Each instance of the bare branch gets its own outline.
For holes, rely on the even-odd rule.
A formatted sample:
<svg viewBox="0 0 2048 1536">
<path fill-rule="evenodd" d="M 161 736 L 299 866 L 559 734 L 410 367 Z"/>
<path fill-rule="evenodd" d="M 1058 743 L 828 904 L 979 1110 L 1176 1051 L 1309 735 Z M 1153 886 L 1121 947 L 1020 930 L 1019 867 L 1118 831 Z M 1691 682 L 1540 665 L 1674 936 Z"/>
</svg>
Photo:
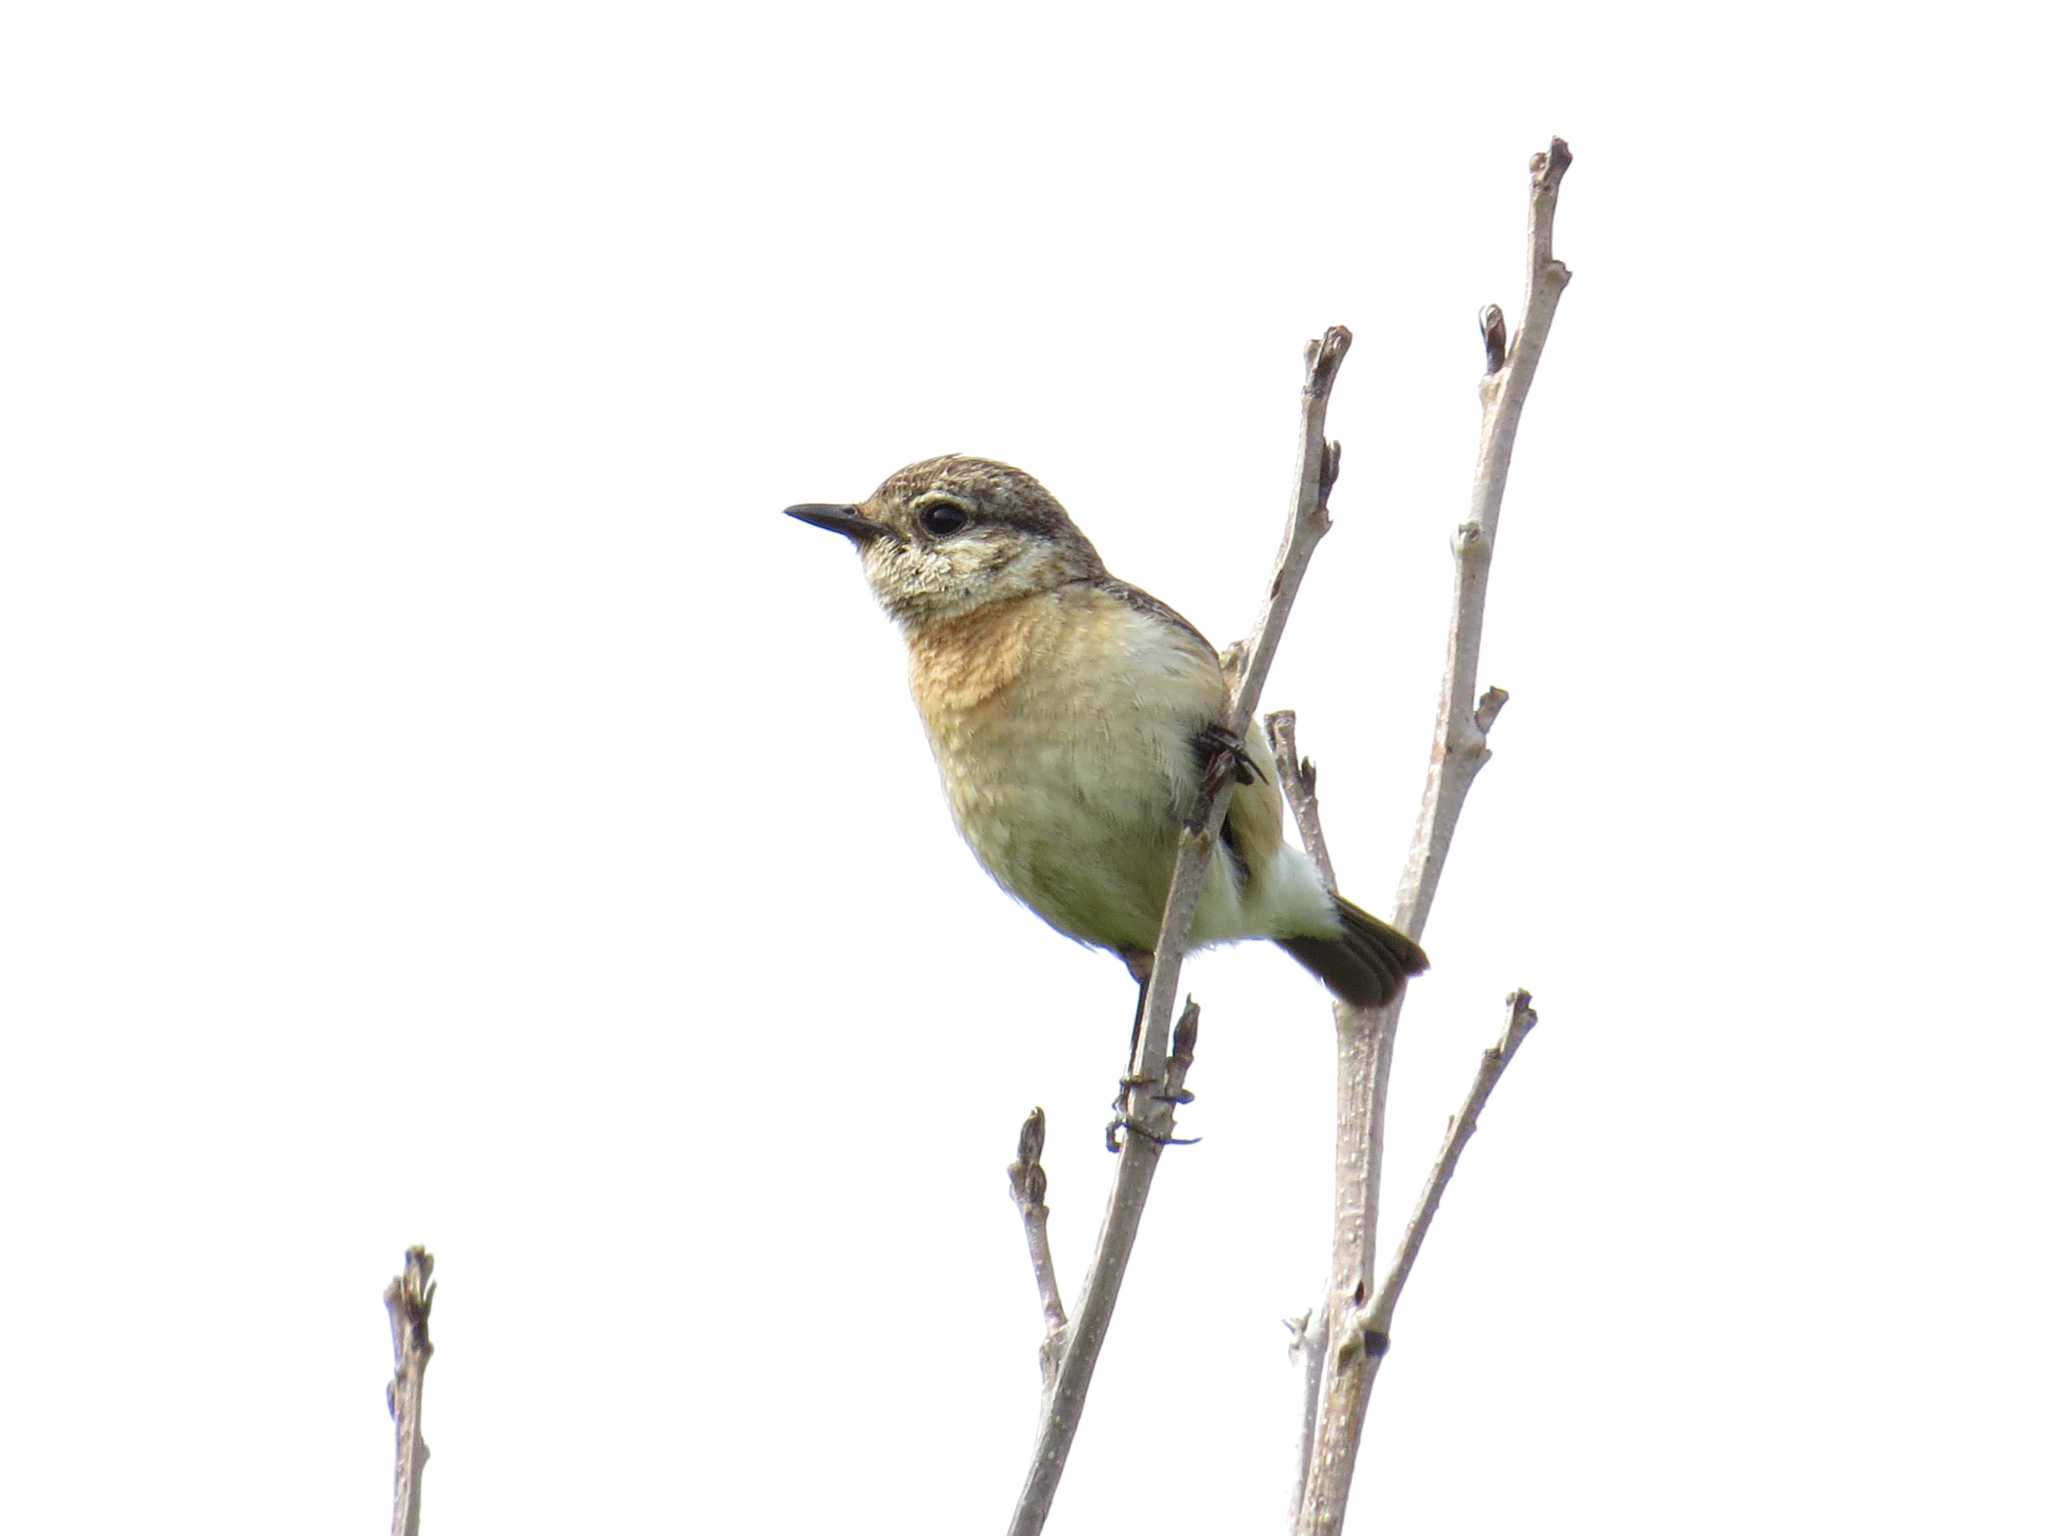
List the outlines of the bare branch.
<svg viewBox="0 0 2048 1536">
<path fill-rule="evenodd" d="M 1169 1051 L 1168 1032 L 1193 915 L 1235 783 L 1227 773 L 1213 786 L 1203 814 L 1183 832 L 1153 957 L 1131 1086 L 1125 1099 L 1128 1130 L 1093 1262 L 1085 1278 L 1037 1437 L 1033 1460 L 1009 1528 L 1012 1536 L 1034 1536 L 1043 1529 L 1078 1423 L 1161 1152 L 1172 1132 L 1174 1107 L 1184 1099 L 1198 1013 L 1191 1000 Z M 1293 506 L 1264 605 L 1250 639 L 1225 669 L 1232 691 L 1224 725 L 1236 740 L 1245 737 L 1310 557 L 1329 525 L 1328 497 L 1340 464 L 1339 449 L 1323 435 L 1330 392 L 1351 340 L 1348 330 L 1335 326 L 1307 346 Z"/>
<path fill-rule="evenodd" d="M 1520 415 L 1570 271 L 1551 254 L 1558 187 L 1572 157 L 1563 140 L 1555 139 L 1531 164 L 1527 284 L 1520 328 L 1497 360 L 1488 316 L 1487 374 L 1481 381 L 1482 423 L 1470 510 L 1454 537 L 1454 604 L 1439 712 L 1424 796 L 1392 919 L 1396 927 L 1419 939 L 1430 914 L 1463 802 L 1488 755 L 1487 734 L 1508 697 L 1497 688 L 1476 699 L 1480 644 L 1490 562 Z M 1292 1508 L 1297 1536 L 1336 1536 L 1342 1530 L 1381 1336 L 1360 1322 L 1373 1298 L 1388 1086 L 1402 997 L 1387 1007 L 1367 1010 L 1338 1005 L 1336 1188 L 1330 1282 L 1325 1302 L 1328 1349 L 1315 1414 L 1315 1444 L 1304 1461 Z"/>
<path fill-rule="evenodd" d="M 1027 1248 L 1047 1332 L 1041 1348 L 1041 1372 L 1044 1391 L 1050 1393 L 1055 1377 L 1061 1338 L 1068 1321 L 1057 1286 L 1048 1233 L 1047 1176 L 1041 1160 L 1045 1139 L 1046 1123 L 1043 1108 L 1035 1107 L 1021 1125 L 1017 1157 L 1007 1168 L 1012 1196 L 1022 1219 Z"/>
<path fill-rule="evenodd" d="M 1501 1039 L 1486 1051 L 1463 1106 L 1450 1122 L 1445 1141 L 1384 1283 L 1366 1306 L 1351 1309 L 1343 1318 L 1340 1334 L 1330 1342 L 1328 1369 L 1344 1377 L 1343 1402 L 1355 1399 L 1361 1416 L 1367 1406 L 1381 1363 L 1390 1349 L 1392 1317 L 1462 1150 L 1476 1129 L 1478 1117 L 1496 1083 L 1537 1019 L 1527 991 L 1517 991 L 1508 998 L 1509 1017 Z"/>
<path fill-rule="evenodd" d="M 1034 1459 L 1009 1528 L 1013 1536 L 1041 1532 L 1078 1427 L 1094 1365 L 1098 1360 L 1164 1142 L 1146 1133 L 1133 1136 L 1124 1148 L 1092 1262 L 1072 1321 L 1064 1331 L 1053 1383 L 1044 1396 Z M 1175 1038 L 1183 1045 L 1162 1068 L 1163 1091 L 1150 1097 L 1164 1106 L 1169 1130 L 1171 1110 L 1191 1065 L 1198 1006 L 1190 999 Z"/>
<path fill-rule="evenodd" d="M 384 1298 L 391 1324 L 396 1374 L 387 1388 L 387 1405 L 394 1419 L 396 1445 L 392 1536 L 419 1536 L 421 1508 L 421 1477 L 429 1454 L 422 1431 L 422 1404 L 424 1373 L 433 1350 L 427 1326 L 435 1289 L 432 1283 L 433 1259 L 421 1246 L 408 1249 L 403 1273 L 388 1285 Z"/>
<path fill-rule="evenodd" d="M 1424 804 L 1396 905 L 1395 924 L 1413 936 L 1420 933 L 1432 906 L 1463 801 L 1487 756 L 1486 734 L 1506 697 L 1502 694 L 1481 714 L 1475 704 L 1486 587 L 1518 424 L 1560 299 L 1571 275 L 1551 254 L 1559 182 L 1571 156 L 1563 140 L 1553 139 L 1549 152 L 1532 159 L 1527 282 L 1523 317 L 1502 367 L 1489 369 L 1480 386 L 1483 414 L 1470 511 L 1455 536 L 1456 596 L 1437 731 Z"/>
<path fill-rule="evenodd" d="M 1270 713 L 1264 718 L 1269 744 L 1274 752 L 1281 788 L 1301 834 L 1304 847 L 1315 866 L 1325 889 L 1334 892 L 1339 887 L 1320 821 L 1314 764 L 1299 757 L 1296 736 L 1296 714 L 1291 709 Z"/>
</svg>

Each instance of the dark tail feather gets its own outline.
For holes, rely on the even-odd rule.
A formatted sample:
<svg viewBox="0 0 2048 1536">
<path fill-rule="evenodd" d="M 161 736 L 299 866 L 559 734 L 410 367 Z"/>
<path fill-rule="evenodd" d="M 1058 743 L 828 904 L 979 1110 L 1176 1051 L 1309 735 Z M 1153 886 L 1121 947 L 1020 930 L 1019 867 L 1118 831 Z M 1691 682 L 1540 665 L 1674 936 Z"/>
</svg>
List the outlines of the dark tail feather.
<svg viewBox="0 0 2048 1536">
<path fill-rule="evenodd" d="M 1320 979 L 1333 994 L 1352 1006 L 1377 1007 L 1393 1001 L 1407 977 L 1428 969 L 1428 957 L 1411 938 L 1338 896 L 1335 902 L 1344 931 L 1340 939 L 1284 938 L 1276 940 L 1290 955 Z"/>
</svg>

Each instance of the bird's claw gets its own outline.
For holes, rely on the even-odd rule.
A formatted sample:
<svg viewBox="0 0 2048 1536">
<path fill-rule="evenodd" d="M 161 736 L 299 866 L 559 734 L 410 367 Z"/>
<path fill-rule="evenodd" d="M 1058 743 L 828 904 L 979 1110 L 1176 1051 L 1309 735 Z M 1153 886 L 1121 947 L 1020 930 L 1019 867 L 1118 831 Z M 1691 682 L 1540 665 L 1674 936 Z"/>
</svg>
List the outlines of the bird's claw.
<svg viewBox="0 0 2048 1536">
<path fill-rule="evenodd" d="M 1212 791 L 1233 776 L 1238 786 L 1247 786 L 1256 781 L 1265 782 L 1265 776 L 1246 748 L 1242 739 L 1220 723 L 1210 723 L 1194 734 L 1194 743 L 1206 756 L 1205 779 Z"/>
<path fill-rule="evenodd" d="M 1105 1143 L 1111 1154 L 1119 1154 L 1129 1137 L 1134 1136 L 1161 1146 L 1193 1145 L 1201 1141 L 1201 1137 L 1181 1138 L 1155 1131 L 1139 1121 L 1129 1110 L 1133 1091 L 1158 1087 L 1156 1080 L 1126 1075 L 1119 1081 L 1119 1095 L 1113 1102 L 1114 1115 L 1105 1130 Z M 1144 1095 L 1150 1102 L 1184 1106 L 1194 1101 L 1195 1095 L 1186 1089 L 1173 1092 L 1149 1092 Z"/>
<path fill-rule="evenodd" d="M 1107 1149 L 1114 1155 L 1120 1154 L 1128 1138 L 1133 1136 L 1160 1146 L 1187 1146 L 1197 1144 L 1203 1139 L 1199 1137 L 1182 1138 L 1154 1131 L 1120 1111 L 1106 1127 L 1105 1140 Z"/>
</svg>

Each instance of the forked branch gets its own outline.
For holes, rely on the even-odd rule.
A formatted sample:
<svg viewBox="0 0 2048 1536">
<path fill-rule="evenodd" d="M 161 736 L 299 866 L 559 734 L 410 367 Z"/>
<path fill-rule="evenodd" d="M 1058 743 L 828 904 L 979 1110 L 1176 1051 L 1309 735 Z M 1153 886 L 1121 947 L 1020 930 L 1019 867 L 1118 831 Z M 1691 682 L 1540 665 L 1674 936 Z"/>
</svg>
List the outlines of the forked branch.
<svg viewBox="0 0 2048 1536">
<path fill-rule="evenodd" d="M 1169 1060 L 1169 1031 L 1194 911 L 1235 785 L 1225 774 L 1193 826 L 1183 831 L 1152 963 L 1130 1087 L 1125 1098 L 1123 1149 L 1091 1266 L 1084 1280 L 1043 1407 L 1033 1458 L 1009 1528 L 1012 1536 L 1036 1536 L 1047 1518 L 1078 1424 L 1161 1152 L 1169 1140 L 1192 1056 L 1198 1012 L 1191 1000 L 1172 1034 Z M 1349 331 L 1335 326 L 1307 347 L 1296 477 L 1291 513 L 1262 612 L 1250 638 L 1225 662 L 1231 697 L 1224 725 L 1237 741 L 1247 732 L 1311 554 L 1330 525 L 1328 498 L 1339 469 L 1339 447 L 1323 435 L 1330 393 L 1351 339 Z"/>
<path fill-rule="evenodd" d="M 1377 1358 L 1368 1341 L 1389 1338 L 1393 1314 L 1462 1151 L 1476 1130 L 1480 1114 L 1499 1079 L 1538 1019 L 1529 992 L 1519 989 L 1507 998 L 1507 1017 L 1501 1038 L 1485 1051 L 1463 1104 L 1451 1120 L 1442 1146 L 1394 1258 L 1368 1309 L 1357 1319 L 1358 1345 Z"/>
<path fill-rule="evenodd" d="M 1486 590 L 1518 422 L 1570 270 L 1552 254 L 1558 189 L 1572 158 L 1565 142 L 1555 138 L 1531 163 L 1526 285 L 1521 323 L 1510 342 L 1499 310 L 1490 306 L 1480 318 L 1486 370 L 1481 382 L 1482 424 L 1470 508 L 1454 535 L 1454 602 L 1438 716 L 1423 800 L 1393 915 L 1395 925 L 1418 939 L 1430 914 L 1464 800 L 1489 755 L 1487 737 L 1508 696 L 1495 687 L 1480 695 L 1477 682 Z M 1338 1006 L 1336 1184 L 1330 1280 L 1323 1305 L 1303 1333 L 1323 1343 L 1322 1367 L 1305 1372 L 1304 1435 L 1293 1504 L 1296 1536 L 1336 1536 L 1342 1530 L 1370 1393 L 1388 1335 L 1374 1323 L 1376 1252 L 1388 1085 L 1402 998 L 1378 1010 Z"/>
</svg>

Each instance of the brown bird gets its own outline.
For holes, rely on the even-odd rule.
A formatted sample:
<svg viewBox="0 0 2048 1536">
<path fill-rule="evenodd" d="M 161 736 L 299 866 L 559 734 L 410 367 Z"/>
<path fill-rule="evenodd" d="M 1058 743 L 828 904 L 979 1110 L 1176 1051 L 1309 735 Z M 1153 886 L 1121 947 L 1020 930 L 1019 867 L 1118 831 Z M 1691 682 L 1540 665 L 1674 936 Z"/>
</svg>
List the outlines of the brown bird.
<svg viewBox="0 0 2048 1536">
<path fill-rule="evenodd" d="M 1277 943 L 1348 1004 L 1383 1005 L 1429 962 L 1409 937 L 1324 888 L 1309 858 L 1286 842 L 1271 753 L 1263 741 L 1232 742 L 1220 725 L 1229 694 L 1217 653 L 1189 621 L 1143 591 L 1115 579 L 1058 502 L 1029 474 L 989 460 L 949 455 L 897 470 L 864 503 L 792 505 L 787 515 L 846 536 L 858 547 L 870 589 L 906 635 L 913 688 L 958 829 L 992 878 L 1063 934 L 1119 954 L 1142 982 L 1148 974 L 1183 824 L 1199 811 L 1205 775 L 1222 751 L 1237 758 L 1239 780 L 1195 911 L 1192 946 L 1263 937 Z"/>
</svg>

